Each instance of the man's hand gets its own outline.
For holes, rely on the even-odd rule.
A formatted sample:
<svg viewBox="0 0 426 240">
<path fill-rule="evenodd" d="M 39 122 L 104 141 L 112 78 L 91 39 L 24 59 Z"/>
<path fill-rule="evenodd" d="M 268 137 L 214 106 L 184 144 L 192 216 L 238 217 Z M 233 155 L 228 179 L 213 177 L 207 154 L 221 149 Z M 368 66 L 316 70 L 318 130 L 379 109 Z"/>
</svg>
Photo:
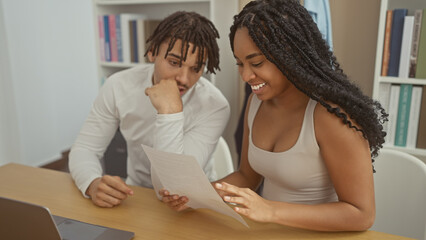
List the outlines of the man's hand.
<svg viewBox="0 0 426 240">
<path fill-rule="evenodd" d="M 101 207 L 113 207 L 120 204 L 124 200 L 126 199 L 128 195 L 133 195 L 133 190 L 129 188 L 126 184 L 120 177 L 116 176 L 105 175 L 104 177 L 94 179 L 86 191 L 86 195 L 90 196 L 94 204 Z"/>
<path fill-rule="evenodd" d="M 159 193 L 162 197 L 162 201 L 172 209 L 176 211 L 182 211 L 189 208 L 186 204 L 189 200 L 186 196 L 181 196 L 174 194 L 175 195 L 170 195 L 170 194 L 167 190 L 163 189 L 162 188 L 159 192 Z"/>
<path fill-rule="evenodd" d="M 160 82 L 152 86 L 153 87 L 146 88 L 145 93 L 149 97 L 152 104 L 157 110 L 158 114 L 171 114 L 181 112 L 183 111 L 183 106 L 182 101 L 180 95 L 179 89 L 175 80 L 161 80 Z"/>
</svg>

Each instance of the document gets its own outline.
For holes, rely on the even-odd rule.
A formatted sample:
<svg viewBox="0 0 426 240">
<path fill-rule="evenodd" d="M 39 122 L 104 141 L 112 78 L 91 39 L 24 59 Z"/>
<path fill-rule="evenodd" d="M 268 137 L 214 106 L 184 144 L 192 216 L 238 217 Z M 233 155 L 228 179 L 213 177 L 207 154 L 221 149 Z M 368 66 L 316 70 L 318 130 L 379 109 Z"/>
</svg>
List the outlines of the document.
<svg viewBox="0 0 426 240">
<path fill-rule="evenodd" d="M 158 197 L 158 191 L 163 188 L 167 190 L 172 194 L 177 194 L 181 196 L 187 196 L 190 201 L 186 204 L 190 207 L 195 209 L 200 208 L 206 208 L 234 218 L 247 227 L 249 227 L 242 217 L 238 214 L 230 207 L 225 203 L 213 187 L 197 161 L 193 156 L 163 152 L 142 144 L 142 146 L 151 163 L 151 177 L 154 188 Z"/>
</svg>

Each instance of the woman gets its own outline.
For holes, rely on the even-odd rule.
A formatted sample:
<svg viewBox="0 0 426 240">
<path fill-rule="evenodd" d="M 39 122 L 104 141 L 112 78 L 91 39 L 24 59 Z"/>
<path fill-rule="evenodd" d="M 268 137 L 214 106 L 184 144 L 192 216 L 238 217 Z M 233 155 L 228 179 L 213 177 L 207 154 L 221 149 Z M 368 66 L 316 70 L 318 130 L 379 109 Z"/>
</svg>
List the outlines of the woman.
<svg viewBox="0 0 426 240">
<path fill-rule="evenodd" d="M 235 211 L 255 221 L 279 223 L 283 225 L 321 231 L 363 231 L 371 227 L 374 222 L 375 210 L 372 159 L 376 156 L 384 141 L 383 122 L 387 120 L 387 115 L 379 103 L 364 95 L 357 86 L 351 83 L 343 72 L 308 12 L 295 0 L 264 0 L 250 2 L 234 19 L 230 35 L 231 45 L 242 79 L 251 86 L 252 92 L 246 110 L 242 152 L 240 169 L 217 182 L 214 186 L 225 201 L 237 204 Z M 163 201 L 176 210 L 186 209 L 187 198 L 169 194 L 162 190 Z M 260 197 L 255 191 L 263 179 L 264 184 Z"/>
</svg>

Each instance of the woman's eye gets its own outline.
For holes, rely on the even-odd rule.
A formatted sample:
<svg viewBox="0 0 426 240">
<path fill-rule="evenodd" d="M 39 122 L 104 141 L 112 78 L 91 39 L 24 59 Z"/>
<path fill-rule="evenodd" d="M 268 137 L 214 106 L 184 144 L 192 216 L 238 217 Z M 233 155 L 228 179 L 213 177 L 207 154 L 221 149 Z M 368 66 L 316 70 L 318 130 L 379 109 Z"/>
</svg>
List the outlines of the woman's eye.
<svg viewBox="0 0 426 240">
<path fill-rule="evenodd" d="M 243 64 L 239 62 L 237 62 L 236 65 L 241 67 L 242 65 L 243 67 Z"/>
<path fill-rule="evenodd" d="M 253 63 L 252 66 L 255 67 L 260 67 L 258 66 L 262 65 L 263 62 L 258 62 L 260 63 Z"/>
</svg>

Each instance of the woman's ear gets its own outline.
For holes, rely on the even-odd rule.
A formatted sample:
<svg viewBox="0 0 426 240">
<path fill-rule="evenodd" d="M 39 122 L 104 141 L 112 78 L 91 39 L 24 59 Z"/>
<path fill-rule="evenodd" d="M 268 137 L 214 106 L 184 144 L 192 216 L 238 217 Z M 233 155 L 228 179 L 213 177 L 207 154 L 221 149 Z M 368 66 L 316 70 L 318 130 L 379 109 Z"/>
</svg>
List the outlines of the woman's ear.
<svg viewBox="0 0 426 240">
<path fill-rule="evenodd" d="M 147 54 L 147 55 L 149 62 L 153 63 L 155 60 L 156 56 L 153 56 L 152 51 L 149 51 Z"/>
</svg>

